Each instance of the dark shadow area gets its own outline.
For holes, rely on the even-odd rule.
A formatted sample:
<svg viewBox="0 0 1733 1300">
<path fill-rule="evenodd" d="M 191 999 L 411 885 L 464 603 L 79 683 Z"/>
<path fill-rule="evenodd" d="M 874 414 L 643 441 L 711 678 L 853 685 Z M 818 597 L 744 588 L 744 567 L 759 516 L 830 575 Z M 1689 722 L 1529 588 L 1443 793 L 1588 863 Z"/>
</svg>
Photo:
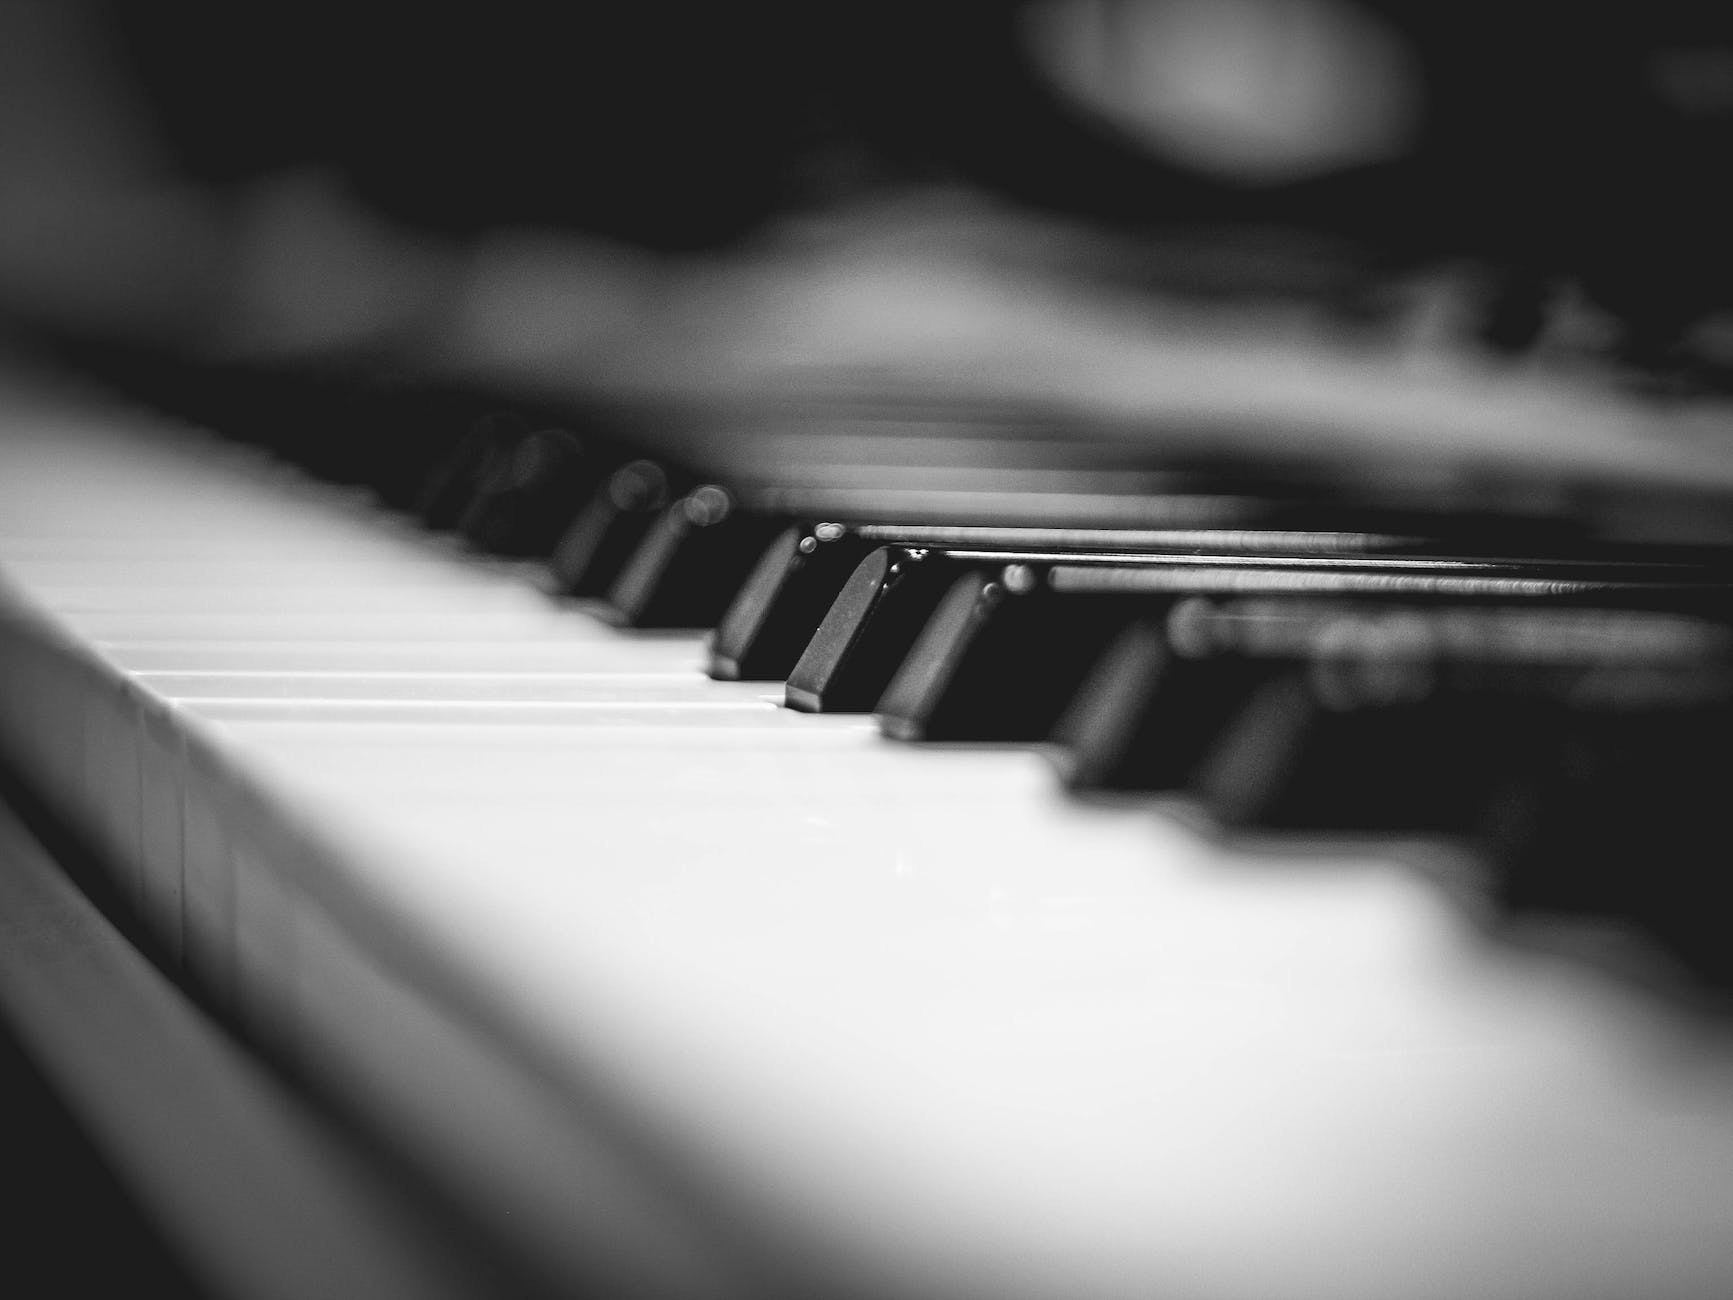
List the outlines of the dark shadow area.
<svg viewBox="0 0 1733 1300">
<path fill-rule="evenodd" d="M 4 1024 L 0 1022 L 0 1120 L 4 1133 L 4 1185 L 7 1291 L 21 1300 L 37 1297 L 117 1295 L 207 1300 L 209 1293 L 200 1287 L 164 1242 Z"/>
</svg>

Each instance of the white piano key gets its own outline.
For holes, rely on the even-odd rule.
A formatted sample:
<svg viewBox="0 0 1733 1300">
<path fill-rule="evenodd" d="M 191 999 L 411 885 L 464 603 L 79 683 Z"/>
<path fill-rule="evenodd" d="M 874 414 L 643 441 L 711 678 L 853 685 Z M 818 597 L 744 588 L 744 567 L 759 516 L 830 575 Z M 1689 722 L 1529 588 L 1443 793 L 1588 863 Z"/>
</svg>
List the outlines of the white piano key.
<svg viewBox="0 0 1733 1300">
<path fill-rule="evenodd" d="M 284 992 L 295 987 L 300 956 L 299 927 L 306 906 L 300 890 L 280 865 L 284 854 L 274 838 L 257 832 L 258 819 L 237 811 L 237 823 L 251 832 L 231 836 L 231 864 L 233 879 L 233 926 L 234 979 L 230 1004 L 239 1022 L 257 1041 L 270 1045 L 292 1062 L 305 1060 L 304 1033 L 294 1001 Z"/>
<path fill-rule="evenodd" d="M 90 826 L 97 850 L 113 868 L 115 883 L 126 903 L 135 909 L 143 905 L 142 883 L 139 874 L 142 811 L 141 770 L 137 696 L 129 682 L 94 671 L 85 693 L 84 724 L 84 774 L 80 796 L 81 805 L 95 814 Z"/>
<path fill-rule="evenodd" d="M 209 993 L 225 1003 L 233 1003 L 236 991 L 236 898 L 235 859 L 237 855 L 236 810 L 225 788 L 190 773 L 182 788 L 181 851 L 182 902 L 182 958 L 187 969 Z"/>
<path fill-rule="evenodd" d="M 630 1143 L 623 1154 L 606 1115 L 581 1106 L 513 1059 L 513 1055 L 380 961 L 365 930 L 359 937 L 319 910 L 308 910 L 298 923 L 294 994 L 297 1018 L 318 1028 L 304 1040 L 303 1068 L 340 1088 L 383 1131 L 409 1147 L 432 1176 L 487 1204 L 492 1219 L 519 1249 L 569 1276 L 589 1279 L 607 1293 L 718 1297 L 757 1294 L 752 1267 L 733 1240 L 700 1221 L 659 1183 Z"/>
<path fill-rule="evenodd" d="M 479 706 L 566 707 L 638 705 L 648 708 L 676 705 L 728 708 L 780 705 L 781 690 L 765 683 L 713 683 L 697 670 L 661 673 L 621 670 L 554 672 L 250 671 L 236 672 L 139 670 L 131 678 L 152 693 L 179 701 L 251 703 L 260 707 L 314 705 L 341 711 L 341 706 L 388 708 L 397 705 L 462 708 Z"/>
<path fill-rule="evenodd" d="M 179 724 L 168 705 L 146 698 L 141 701 L 139 715 L 140 809 L 140 855 L 138 866 L 144 919 L 151 925 L 154 937 L 171 960 L 178 962 L 183 955 L 184 877 L 184 741 Z"/>
<path fill-rule="evenodd" d="M 74 652 L 59 630 L 39 624 L 27 633 L 32 642 L 20 679 L 11 686 L 20 697 L 33 748 L 34 762 L 39 765 L 50 793 L 49 806 L 64 816 L 84 777 L 84 697 L 93 680 L 88 660 Z"/>
<path fill-rule="evenodd" d="M 854 733 L 855 750 L 828 755 L 841 798 L 807 805 L 833 828 L 827 844 L 751 835 L 789 812 L 771 783 L 733 786 L 694 806 L 701 770 L 657 784 L 653 767 L 702 768 L 679 747 L 621 773 L 618 752 L 549 745 L 570 782 L 590 788 L 603 768 L 619 778 L 564 812 L 516 780 L 529 763 L 466 771 L 457 731 L 450 747 L 402 744 L 395 758 L 345 770 L 281 754 L 271 784 L 316 789 L 317 823 L 340 840 L 352 833 L 366 894 L 414 911 L 414 931 L 466 965 L 528 1039 L 564 1045 L 584 1071 L 618 1070 L 616 1102 L 631 1107 L 637 1078 L 660 1078 L 655 1120 L 713 1159 L 769 1225 L 872 1224 L 838 1248 L 870 1276 L 892 1240 L 925 1282 L 953 1275 L 1032 1295 L 1064 1276 L 1078 1293 L 1120 1294 L 1178 1267 L 1242 1281 L 1228 1293 L 1260 1294 L 1281 1278 L 1299 1294 L 1377 1294 L 1421 1245 L 1462 1253 L 1452 1280 L 1491 1288 L 1535 1234 L 1569 1233 L 1634 1196 L 1676 1205 L 1614 1226 L 1569 1279 L 1709 1276 L 1727 1262 L 1714 1228 L 1723 1210 L 1691 1199 L 1718 1179 L 1733 1140 L 1725 1106 L 1687 1142 L 1660 1141 L 1667 1122 L 1624 1076 L 1646 1053 L 1636 1009 L 1591 987 L 1557 990 L 1544 969 L 1497 957 L 1419 881 L 1372 862 L 1250 868 L 1137 818 L 1057 808 L 1024 754 L 906 756 Z M 1337 1218 L 1356 1227 L 1363 1287 L 1312 1254 Z M 1597 1195 L 1559 1198 L 1558 1159 L 1591 1178 Z M 1141 1237 L 1137 1222 L 1161 1223 L 1183 1243 Z M 1726 1082 L 1724 1058 L 1699 1081 L 1705 1096 Z M 1051 1232 L 1035 1245 L 1021 1235 L 1037 1213 Z M 996 1276 L 993 1258 L 1018 1260 L 1018 1278 Z M 1061 1207 L 1050 1199 L 1058 1171 L 1070 1180 Z M 924 794 L 899 806 L 893 792 L 913 784 Z M 870 1118 L 870 1141 L 847 1136 Z"/>
<path fill-rule="evenodd" d="M 556 640 L 566 644 L 574 639 L 569 621 L 582 616 L 562 611 L 528 608 L 477 612 L 475 617 L 430 609 L 418 611 L 386 611 L 359 609 L 344 612 L 234 611 L 182 611 L 169 621 L 156 611 L 95 611 L 65 616 L 61 622 L 81 638 L 96 641 L 133 641 L 155 639 L 230 641 L 341 640 L 401 640 L 407 637 L 434 639 L 451 632 L 468 632 L 471 636 L 493 638 L 509 635 L 527 640 Z"/>
</svg>

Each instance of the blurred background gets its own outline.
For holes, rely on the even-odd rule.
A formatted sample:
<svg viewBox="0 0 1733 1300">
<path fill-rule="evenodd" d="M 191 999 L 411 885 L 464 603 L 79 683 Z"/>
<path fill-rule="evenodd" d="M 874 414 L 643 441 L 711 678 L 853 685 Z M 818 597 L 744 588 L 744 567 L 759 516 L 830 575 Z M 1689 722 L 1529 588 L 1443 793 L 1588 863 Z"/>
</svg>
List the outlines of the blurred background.
<svg viewBox="0 0 1733 1300">
<path fill-rule="evenodd" d="M 1499 354 L 1583 355 L 1675 388 L 1717 387 L 1725 371 L 1729 288 L 1725 170 L 1733 111 L 1733 18 L 1699 5 L 1416 4 L 1401 0 L 951 0 L 939 4 L 492 5 L 116 3 L 7 0 L 0 16 L 0 297 L 14 321 L 234 352 L 393 350 L 605 383 L 761 382 L 793 361 L 1003 379 L 990 362 L 1010 350 L 1063 352 L 1171 319 L 1178 302 L 1248 307 L 1315 330 L 1404 330 Z"/>
</svg>

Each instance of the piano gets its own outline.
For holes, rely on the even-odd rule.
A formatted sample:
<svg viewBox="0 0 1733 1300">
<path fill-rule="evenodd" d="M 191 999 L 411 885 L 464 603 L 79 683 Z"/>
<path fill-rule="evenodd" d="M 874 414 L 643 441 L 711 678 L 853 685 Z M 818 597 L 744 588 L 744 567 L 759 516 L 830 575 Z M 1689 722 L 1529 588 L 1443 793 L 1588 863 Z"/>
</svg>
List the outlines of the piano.
<svg viewBox="0 0 1733 1300">
<path fill-rule="evenodd" d="M 1733 1288 L 1733 1079 L 1717 819 L 1733 673 L 1726 413 L 1712 370 L 1506 363 L 1433 335 L 1453 284 L 1365 337 L 1284 287 L 1250 314 L 1198 297 L 1072 295 L 1063 276 L 983 273 L 966 251 L 1005 228 L 889 204 L 858 226 L 797 225 L 791 257 L 761 246 L 694 271 L 643 332 L 539 304 L 631 285 L 635 264 L 616 247 L 492 243 L 478 261 L 495 274 L 411 348 L 335 347 L 312 362 L 29 331 L 0 374 L 0 758 L 6 773 L 3 1010 L 201 1287 L 218 1296 L 1093 1297 L 1718 1297 Z M 650 239 L 699 243 L 743 218 L 734 191 Z M 966 119 L 951 146 L 1004 181 L 1007 159 Z M 412 154 L 385 189 L 398 200 L 450 180 Z M 1303 242 L 1320 297 L 1367 286 Z M 644 231 L 639 193 L 581 221 Z M 1505 285 L 1485 332 L 1504 347 L 1523 287 Z M 1063 132 L 1028 187 L 1071 181 Z M 1637 304 L 1631 351 L 1678 342 Z M 1210 253 L 1240 267 L 1270 251 L 1234 240 Z"/>
<path fill-rule="evenodd" d="M 893 744 L 867 714 L 787 710 L 777 682 L 711 680 L 701 634 L 612 627 L 605 604 L 554 600 L 548 568 L 445 542 L 367 499 L 113 397 L 25 376 L 9 379 L 5 449 L 5 745 L 17 772 L 106 868 L 105 892 L 151 953 L 235 1034 L 380 1146 L 531 1291 L 621 1294 L 1121 1295 L 1713 1294 L 1729 1275 L 1724 1190 L 1733 1122 L 1723 1031 L 1676 991 L 1547 944 L 1517 942 L 1469 855 L 1428 837 L 1222 837 L 1171 800 L 1069 797 L 1037 748 Z M 1595 617 L 1661 618 L 1598 591 Z"/>
</svg>

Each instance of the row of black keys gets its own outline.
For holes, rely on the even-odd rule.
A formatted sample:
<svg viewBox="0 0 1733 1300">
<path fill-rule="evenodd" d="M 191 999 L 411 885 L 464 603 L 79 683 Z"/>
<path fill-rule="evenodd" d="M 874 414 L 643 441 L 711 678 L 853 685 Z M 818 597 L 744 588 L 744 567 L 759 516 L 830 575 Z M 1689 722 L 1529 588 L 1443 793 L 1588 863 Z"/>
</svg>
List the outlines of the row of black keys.
<svg viewBox="0 0 1733 1300">
<path fill-rule="evenodd" d="M 1412 500 L 1324 499 L 1297 475 L 1192 462 L 1155 470 L 1127 448 L 1043 438 L 1044 425 L 994 418 L 963 429 L 880 420 L 802 442 L 778 436 L 778 416 L 690 457 L 637 455 L 643 447 L 541 410 L 503 410 L 477 395 L 278 373 L 151 365 L 120 371 L 130 387 L 219 431 L 266 444 L 326 477 L 366 483 L 386 502 L 490 552 L 547 558 L 559 592 L 589 598 L 624 626 L 713 628 L 710 672 L 718 678 L 784 681 L 788 705 L 806 711 L 876 712 L 887 735 L 926 741 L 1047 743 L 1073 789 L 1183 794 L 1231 829 L 1458 836 L 1479 849 L 1500 902 L 1517 910 L 1615 915 L 1657 936 L 1682 967 L 1720 987 L 1733 983 L 1733 948 L 1710 901 L 1725 849 L 1718 799 L 1729 786 L 1725 742 L 1733 728 L 1733 559 L 1713 548 L 1611 544 L 1571 517 L 1415 509 Z M 931 461 L 900 478 L 886 459 L 912 450 Z"/>
</svg>

